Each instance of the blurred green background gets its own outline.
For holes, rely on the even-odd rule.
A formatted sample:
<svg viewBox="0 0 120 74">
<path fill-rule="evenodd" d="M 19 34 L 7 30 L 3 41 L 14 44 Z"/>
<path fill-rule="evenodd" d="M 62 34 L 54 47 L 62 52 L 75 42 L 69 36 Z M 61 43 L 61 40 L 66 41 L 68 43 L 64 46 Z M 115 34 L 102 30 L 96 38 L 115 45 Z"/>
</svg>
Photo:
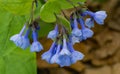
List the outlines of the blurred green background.
<svg viewBox="0 0 120 74">
<path fill-rule="evenodd" d="M 102 26 L 100 26 L 96 24 L 94 28 L 93 29 L 95 33 L 93 37 L 92 38 L 82 42 L 78 44 L 75 44 L 74 48 L 79 51 L 83 52 L 85 55 L 85 56 L 84 60 L 80 61 L 79 61 L 75 64 L 74 64 L 69 67 L 65 67 L 61 68 L 56 64 L 49 64 L 46 62 L 40 59 L 40 56 L 43 52 L 48 50 L 52 42 L 52 41 L 45 38 L 40 39 L 41 43 L 44 45 L 45 49 L 45 50 L 39 53 L 37 53 L 37 60 L 38 74 L 120 74 L 120 39 L 120 5 L 120 0 L 87 0 L 87 4 L 89 9 L 93 11 L 104 10 L 107 12 L 108 16 L 106 20 L 105 19 L 105 24 Z"/>
</svg>

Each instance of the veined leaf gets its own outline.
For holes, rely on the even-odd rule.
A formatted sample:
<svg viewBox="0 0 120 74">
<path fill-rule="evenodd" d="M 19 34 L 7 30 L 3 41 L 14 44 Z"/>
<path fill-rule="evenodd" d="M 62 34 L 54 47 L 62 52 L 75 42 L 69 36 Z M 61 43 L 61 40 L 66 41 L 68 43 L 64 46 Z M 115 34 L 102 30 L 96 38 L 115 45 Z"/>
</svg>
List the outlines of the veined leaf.
<svg viewBox="0 0 120 74">
<path fill-rule="evenodd" d="M 49 1 L 42 6 L 40 12 L 40 17 L 43 21 L 48 22 L 55 22 L 56 21 L 56 17 L 55 17 L 54 13 L 60 13 L 60 9 L 61 11 L 59 4 L 56 0 L 52 0 L 54 1 Z"/>
<path fill-rule="evenodd" d="M 14 43 L 10 41 L 10 37 L 15 34 L 19 33 L 19 32 L 26 20 L 24 16 L 15 16 L 2 9 L 0 9 L 0 74 L 36 74 L 36 60 L 35 53 L 28 52 L 30 51 L 28 50 L 23 50 L 17 47 L 16 47 Z"/>
<path fill-rule="evenodd" d="M 54 13 L 59 13 L 62 11 L 60 10 L 66 9 L 73 8 L 72 4 L 71 4 L 66 0 L 48 0 L 41 8 L 40 12 L 40 16 L 43 21 L 48 22 L 55 22 L 56 21 L 56 17 L 55 17 Z M 87 0 L 71 0 L 69 1 L 73 2 L 74 5 L 77 6 L 79 5 L 78 2 L 84 2 Z"/>
<path fill-rule="evenodd" d="M 34 0 L 0 0 L 0 8 L 3 8 L 10 12 L 14 14 L 21 15 L 29 14 L 31 9 L 32 1 Z"/>
</svg>

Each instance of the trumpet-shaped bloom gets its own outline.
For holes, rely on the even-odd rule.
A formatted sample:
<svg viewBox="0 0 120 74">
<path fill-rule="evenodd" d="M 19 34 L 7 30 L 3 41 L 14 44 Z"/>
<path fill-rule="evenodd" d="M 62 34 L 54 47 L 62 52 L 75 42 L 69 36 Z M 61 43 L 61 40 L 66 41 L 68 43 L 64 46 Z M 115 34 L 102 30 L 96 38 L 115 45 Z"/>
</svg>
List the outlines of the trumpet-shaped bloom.
<svg viewBox="0 0 120 74">
<path fill-rule="evenodd" d="M 17 45 L 15 46 L 19 46 L 19 48 L 22 44 L 23 38 L 22 39 L 22 34 L 23 34 L 26 27 L 26 25 L 24 25 L 24 26 L 20 32 L 19 34 L 14 35 L 9 39 L 12 41 Z"/>
<path fill-rule="evenodd" d="M 72 63 L 71 64 L 71 59 L 70 55 L 69 55 L 63 54 L 65 55 L 59 55 L 58 59 L 60 60 L 56 63 L 58 64 L 62 67 L 66 66 L 70 66 Z"/>
<path fill-rule="evenodd" d="M 22 37 L 22 43 L 20 47 L 23 49 L 25 49 L 30 46 L 30 43 L 29 38 L 24 37 L 23 35 Z"/>
<path fill-rule="evenodd" d="M 84 56 L 81 52 L 75 51 L 71 43 L 68 43 L 68 46 L 70 50 L 71 54 L 71 62 L 72 64 L 78 62 L 76 61 L 81 60 L 85 57 Z"/>
<path fill-rule="evenodd" d="M 83 13 L 86 13 L 92 17 L 92 19 L 94 19 L 97 23 L 101 25 L 104 24 L 104 21 L 107 16 L 106 12 L 104 11 L 98 11 L 94 13 L 90 11 L 86 11 Z M 86 25 L 91 25 L 87 22 L 91 22 L 87 20 L 89 19 L 86 20 Z"/>
<path fill-rule="evenodd" d="M 23 49 L 25 49 L 30 46 L 30 42 L 28 37 L 30 30 L 29 28 L 24 36 L 22 36 L 22 40 L 21 41 L 22 43 L 20 47 Z"/>
<path fill-rule="evenodd" d="M 59 62 L 58 56 L 59 56 L 60 49 L 61 45 L 59 44 L 58 43 L 55 54 L 52 56 L 50 62 L 51 64 Z"/>
<path fill-rule="evenodd" d="M 38 41 L 37 40 L 37 33 L 34 29 L 33 31 L 33 42 L 30 49 L 31 49 L 31 52 L 40 52 L 43 48 L 40 42 Z"/>
<path fill-rule="evenodd" d="M 43 48 L 40 42 L 36 41 L 32 43 L 31 48 L 31 52 L 40 52 Z"/>
<path fill-rule="evenodd" d="M 87 28 L 81 30 L 82 32 L 82 39 L 85 40 L 88 38 L 91 38 L 92 37 L 94 33 L 91 29 Z"/>
<path fill-rule="evenodd" d="M 69 55 L 71 54 L 67 46 L 67 43 L 65 37 L 63 40 L 63 47 L 59 54 L 62 55 L 66 55 L 64 54 Z"/>
<path fill-rule="evenodd" d="M 42 54 L 42 59 L 48 61 L 46 62 L 50 63 L 51 57 L 55 54 L 56 48 L 56 43 L 54 42 L 48 51 Z"/>
<path fill-rule="evenodd" d="M 72 31 L 72 35 L 74 36 L 78 36 L 78 37 L 82 35 L 82 33 L 80 29 L 78 27 L 77 19 L 75 17 L 74 22 L 74 27 Z"/>
<path fill-rule="evenodd" d="M 82 32 L 82 36 L 79 38 L 82 38 L 82 40 L 86 40 L 88 38 L 92 37 L 94 33 L 93 32 L 91 29 L 85 27 L 84 22 L 84 21 L 81 17 L 78 21 L 80 24 L 82 28 L 81 30 Z"/>
<path fill-rule="evenodd" d="M 104 21 L 107 16 L 106 12 L 104 11 L 100 11 L 96 12 L 94 16 L 94 20 L 99 24 L 104 24 Z"/>
<path fill-rule="evenodd" d="M 58 58 L 60 60 L 55 63 L 59 64 L 61 67 L 66 66 L 70 66 L 71 64 L 71 57 L 70 56 L 71 54 L 67 46 L 66 39 L 63 39 L 63 47 L 61 51 L 60 52 Z"/>
<path fill-rule="evenodd" d="M 52 39 L 52 40 L 56 38 L 58 35 L 58 25 L 56 25 L 54 30 L 50 31 L 48 35 L 48 38 Z"/>
</svg>

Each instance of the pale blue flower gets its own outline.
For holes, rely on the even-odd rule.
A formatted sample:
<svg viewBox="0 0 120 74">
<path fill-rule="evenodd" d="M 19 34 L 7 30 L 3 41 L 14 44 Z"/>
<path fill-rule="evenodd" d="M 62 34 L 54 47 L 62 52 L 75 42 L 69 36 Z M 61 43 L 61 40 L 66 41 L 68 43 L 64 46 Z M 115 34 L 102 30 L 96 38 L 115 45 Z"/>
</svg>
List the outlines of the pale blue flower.
<svg viewBox="0 0 120 74">
<path fill-rule="evenodd" d="M 51 64 L 59 62 L 59 59 L 58 58 L 60 50 L 61 44 L 58 44 L 56 50 L 55 54 L 52 56 L 50 62 Z"/>
<path fill-rule="evenodd" d="M 82 38 L 82 40 L 86 40 L 88 38 L 92 37 L 94 33 L 93 32 L 91 29 L 85 27 L 84 22 L 85 21 L 81 18 L 79 18 L 78 22 L 79 22 L 82 28 L 81 30 L 82 32 L 82 36 L 79 38 Z"/>
<path fill-rule="evenodd" d="M 71 57 L 70 56 L 71 54 L 67 46 L 66 39 L 64 37 L 63 42 L 63 47 L 61 51 L 60 52 L 58 58 L 60 60 L 55 63 L 59 64 L 61 67 L 66 66 L 70 66 L 71 64 L 71 59 L 70 61 Z"/>
<path fill-rule="evenodd" d="M 94 26 L 94 20 L 91 18 L 87 18 L 85 22 L 85 25 L 89 28 L 95 27 Z"/>
<path fill-rule="evenodd" d="M 29 38 L 24 38 L 26 37 L 22 36 L 22 43 L 20 47 L 23 49 L 25 49 L 30 46 L 30 43 Z"/>
<path fill-rule="evenodd" d="M 23 40 L 22 36 L 26 27 L 26 25 L 24 25 L 24 26 L 20 32 L 19 34 L 14 35 L 9 39 L 12 41 L 17 45 L 15 46 L 21 46 L 22 44 L 22 38 Z"/>
<path fill-rule="evenodd" d="M 84 57 L 84 55 L 80 52 L 74 50 L 73 46 L 69 41 L 68 46 L 69 47 L 71 54 L 71 63 L 73 64 L 77 62 L 78 60 L 82 60 Z"/>
<path fill-rule="evenodd" d="M 40 52 L 43 48 L 40 42 L 36 41 L 34 42 L 33 42 L 30 49 L 31 49 L 31 52 Z"/>
<path fill-rule="evenodd" d="M 79 30 L 77 20 L 78 19 L 74 18 L 74 27 L 72 31 L 72 35 L 74 36 L 78 36 L 78 37 L 82 35 L 82 33 L 80 29 Z"/>
<path fill-rule="evenodd" d="M 22 43 L 20 47 L 23 49 L 25 49 L 30 46 L 30 42 L 28 37 L 30 30 L 29 28 L 24 36 L 22 36 Z"/>
<path fill-rule="evenodd" d="M 49 50 L 46 52 L 42 54 L 42 59 L 48 61 L 46 62 L 50 63 L 51 57 L 55 54 L 56 48 L 56 42 L 54 42 L 51 46 Z"/>
<path fill-rule="evenodd" d="M 85 28 L 81 30 L 82 32 L 82 36 L 83 40 L 87 40 L 85 39 L 90 38 L 93 36 L 94 32 L 92 30 L 88 28 Z"/>
<path fill-rule="evenodd" d="M 40 52 L 43 48 L 43 47 L 39 41 L 37 41 L 37 33 L 34 29 L 33 31 L 33 42 L 30 49 L 31 49 L 31 52 Z"/>
<path fill-rule="evenodd" d="M 104 11 L 100 11 L 96 12 L 94 16 L 94 20 L 99 24 L 104 24 L 104 21 L 107 16 L 106 12 Z"/>
<path fill-rule="evenodd" d="M 60 67 L 69 66 L 73 63 L 71 63 L 71 59 L 70 55 L 69 55 L 63 54 L 65 55 L 59 55 L 58 59 L 60 60 L 56 63 L 60 65 Z"/>
<path fill-rule="evenodd" d="M 104 24 L 104 21 L 107 16 L 107 15 L 105 11 L 98 11 L 94 13 L 90 11 L 86 11 L 83 13 L 86 13 L 92 17 L 92 19 L 94 19 L 97 23 L 101 25 Z"/>
<path fill-rule="evenodd" d="M 13 35 L 10 39 L 12 41 L 17 45 L 15 46 L 21 46 L 22 44 L 22 36 L 19 34 L 15 34 L 17 35 Z"/>
<path fill-rule="evenodd" d="M 71 61 L 72 63 L 76 63 L 78 60 L 82 60 L 84 57 L 84 56 L 81 52 L 75 51 L 73 51 L 71 55 Z"/>
<path fill-rule="evenodd" d="M 48 35 L 48 38 L 52 39 L 52 40 L 56 38 L 57 37 L 59 32 L 58 31 L 58 25 L 56 25 L 54 30 L 50 31 Z"/>
<path fill-rule="evenodd" d="M 63 47 L 59 54 L 62 55 L 71 55 L 70 51 L 68 49 L 66 39 L 64 37 L 63 42 Z"/>
</svg>

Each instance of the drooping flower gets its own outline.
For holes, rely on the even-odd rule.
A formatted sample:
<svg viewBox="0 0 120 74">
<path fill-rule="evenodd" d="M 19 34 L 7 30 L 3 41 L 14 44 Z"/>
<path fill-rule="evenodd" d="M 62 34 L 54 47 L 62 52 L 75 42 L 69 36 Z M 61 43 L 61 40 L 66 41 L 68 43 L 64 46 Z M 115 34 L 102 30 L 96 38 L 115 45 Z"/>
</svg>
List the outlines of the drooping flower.
<svg viewBox="0 0 120 74">
<path fill-rule="evenodd" d="M 34 29 L 32 35 L 33 33 L 33 42 L 30 49 L 31 49 L 31 52 L 38 52 L 42 50 L 43 48 L 43 47 L 39 41 L 37 39 L 37 33 Z"/>
<path fill-rule="evenodd" d="M 48 63 L 52 63 L 50 61 L 52 56 L 55 54 L 56 50 L 56 42 L 54 42 L 51 46 L 49 50 L 46 52 L 42 54 L 42 59 L 47 61 Z"/>
<path fill-rule="evenodd" d="M 94 19 L 97 23 L 101 25 L 102 24 L 104 24 L 104 21 L 107 16 L 106 12 L 104 11 L 99 11 L 95 13 Z"/>
<path fill-rule="evenodd" d="M 65 55 L 59 55 L 58 58 L 60 60 L 56 63 L 58 64 L 62 67 L 66 66 L 70 66 L 72 63 L 71 64 L 71 59 L 70 55 L 69 55 L 63 54 Z"/>
<path fill-rule="evenodd" d="M 30 42 L 28 37 L 30 30 L 29 28 L 24 36 L 22 36 L 22 43 L 20 47 L 23 49 L 25 49 L 30 46 Z"/>
<path fill-rule="evenodd" d="M 94 34 L 92 30 L 86 27 L 85 28 L 84 21 L 82 18 L 79 18 L 78 22 L 80 23 L 82 30 L 81 28 L 82 33 L 82 37 L 80 37 L 84 40 L 88 39 L 86 38 L 91 38 L 93 35 Z"/>
<path fill-rule="evenodd" d="M 72 27 L 71 37 L 70 35 L 72 42 L 71 40 L 72 44 L 79 43 L 81 41 L 80 38 L 82 36 L 82 32 L 78 27 L 77 17 L 76 19 L 75 17 L 72 23 L 71 22 L 73 29 Z"/>
<path fill-rule="evenodd" d="M 67 43 L 65 37 L 63 40 L 63 47 L 58 55 L 58 60 L 60 60 L 55 63 L 59 64 L 62 68 L 64 66 L 70 66 L 71 64 L 71 56 L 70 58 L 71 54 L 68 48 Z"/>
<path fill-rule="evenodd" d="M 58 57 L 59 55 L 61 44 L 57 44 L 56 48 L 56 52 L 55 53 L 51 58 L 50 62 L 51 64 L 56 63 L 59 61 Z"/>
<path fill-rule="evenodd" d="M 80 29 L 79 30 L 77 20 L 78 19 L 74 18 L 74 27 L 72 31 L 72 35 L 75 36 L 79 37 L 80 35 L 81 37 L 82 33 Z"/>
<path fill-rule="evenodd" d="M 15 46 L 19 46 L 19 48 L 22 44 L 22 38 L 23 40 L 22 36 L 26 27 L 26 25 L 24 25 L 24 26 L 20 32 L 21 33 L 13 35 L 10 39 L 12 41 L 17 45 Z"/>
<path fill-rule="evenodd" d="M 105 11 L 98 11 L 94 13 L 90 11 L 87 11 L 83 12 L 91 16 L 92 18 L 91 19 L 92 21 L 91 21 L 87 19 L 86 21 L 86 25 L 90 25 L 88 26 L 93 25 L 93 19 L 97 22 L 95 23 L 98 23 L 100 25 L 104 24 L 104 21 L 107 16 L 107 15 Z M 91 25 L 91 23 L 92 23 L 92 24 Z"/>
<path fill-rule="evenodd" d="M 58 36 L 58 25 L 56 25 L 54 29 L 55 30 L 50 31 L 48 35 L 48 39 L 49 38 L 53 40 Z"/>
<path fill-rule="evenodd" d="M 81 52 L 74 50 L 73 46 L 69 41 L 68 46 L 68 47 L 71 53 L 71 63 L 73 64 L 77 62 L 78 60 L 82 60 L 84 58 L 84 54 L 81 53 Z"/>
</svg>

